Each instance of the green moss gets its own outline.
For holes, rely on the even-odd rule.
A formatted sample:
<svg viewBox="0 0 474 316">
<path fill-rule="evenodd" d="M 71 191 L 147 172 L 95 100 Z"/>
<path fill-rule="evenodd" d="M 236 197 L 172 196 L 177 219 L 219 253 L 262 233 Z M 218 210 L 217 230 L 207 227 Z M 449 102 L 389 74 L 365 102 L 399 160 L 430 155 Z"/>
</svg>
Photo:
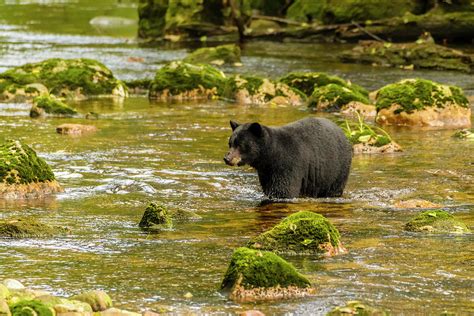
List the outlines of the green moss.
<svg viewBox="0 0 474 316">
<path fill-rule="evenodd" d="M 438 233 L 465 233 L 470 231 L 465 224 L 455 219 L 452 215 L 445 211 L 441 210 L 432 210 L 426 211 L 420 213 L 414 217 L 404 226 L 405 230 L 417 232 L 422 231 Z"/>
<path fill-rule="evenodd" d="M 139 227 L 143 228 L 152 229 L 167 229 L 172 228 L 172 220 L 165 206 L 156 204 L 152 202 L 147 207 L 139 224 Z"/>
<path fill-rule="evenodd" d="M 348 120 L 345 120 L 341 127 L 352 145 L 358 144 L 362 143 L 377 147 L 381 147 L 388 144 L 392 142 L 390 135 L 384 130 L 378 127 L 373 128 L 368 125 L 364 122 L 362 117 L 359 114 L 358 119 L 358 123 L 349 122 Z"/>
<path fill-rule="evenodd" d="M 244 90 L 244 89 L 248 91 L 251 96 L 257 93 L 264 82 L 263 78 L 252 76 L 244 76 L 238 75 L 229 78 L 226 82 L 224 90 L 223 95 L 231 99 L 232 99 L 234 94 L 239 90 Z"/>
<path fill-rule="evenodd" d="M 462 107 L 469 107 L 469 102 L 460 88 L 452 86 L 447 86 L 423 79 L 410 79 L 404 80 L 397 83 L 388 85 L 379 90 L 376 97 L 376 107 L 378 112 L 384 108 L 388 108 L 397 103 L 401 108 L 395 111 L 395 113 L 405 112 L 410 113 L 417 110 L 421 110 L 427 107 L 437 107 L 442 108 L 449 104 L 453 104 Z"/>
<path fill-rule="evenodd" d="M 196 50 L 184 58 L 182 62 L 191 63 L 212 63 L 216 61 L 223 61 L 224 63 L 231 64 L 236 63 L 241 61 L 241 54 L 240 47 L 234 44 L 230 44 L 228 45 L 224 45 L 213 47 L 208 47 L 200 48 Z"/>
<path fill-rule="evenodd" d="M 143 78 L 145 79 L 140 79 L 124 81 L 125 85 L 130 89 L 139 89 L 148 90 L 153 80 L 154 79 L 147 78 Z"/>
<path fill-rule="evenodd" d="M 383 310 L 369 306 L 358 301 L 350 301 L 344 306 L 336 307 L 326 314 L 326 316 L 341 316 L 348 315 L 369 316 L 389 316 L 389 313 Z"/>
<path fill-rule="evenodd" d="M 140 37 L 145 38 L 157 38 L 163 36 L 165 31 L 165 17 L 168 6 L 168 0 L 140 0 L 138 6 L 138 11 L 139 21 L 138 32 Z"/>
<path fill-rule="evenodd" d="M 17 86 L 24 86 L 28 84 L 39 83 L 43 84 L 49 89 L 51 94 L 68 96 L 68 94 L 78 90 L 84 95 L 101 95 L 114 94 L 115 89 L 123 89 L 123 85 L 119 80 L 115 79 L 111 71 L 102 64 L 94 60 L 88 59 L 66 59 L 54 58 L 38 63 L 28 64 L 10 69 L 0 75 L 0 82 L 4 80 L 0 87 L 13 84 Z"/>
<path fill-rule="evenodd" d="M 43 237 L 47 237 L 55 235 L 64 233 L 68 231 L 66 228 L 53 226 L 48 225 L 40 222 L 32 217 L 26 217 L 24 218 L 17 218 L 0 220 L 0 237 L 21 238 Z"/>
<path fill-rule="evenodd" d="M 40 301 L 36 300 L 22 300 L 11 306 L 10 307 L 11 312 L 13 316 L 55 316 L 54 310 L 45 304 Z"/>
<path fill-rule="evenodd" d="M 42 182 L 55 180 L 54 174 L 46 162 L 41 158 L 37 156 L 35 151 L 28 146 L 17 140 L 7 140 L 4 144 L 0 145 L 0 179 L 1 183 L 12 184 L 28 184 L 34 182 Z"/>
<path fill-rule="evenodd" d="M 150 97 L 167 90 L 173 95 L 177 95 L 197 89 L 215 90 L 215 94 L 219 95 L 223 88 L 226 81 L 226 78 L 223 72 L 209 65 L 202 64 L 196 65 L 177 61 L 169 63 L 157 71 L 155 78 L 150 87 Z"/>
<path fill-rule="evenodd" d="M 317 1 L 311 0 L 295 0 L 288 9 L 286 15 L 287 19 L 303 22 L 312 22 L 316 20 L 320 20 L 325 6 L 327 1 L 321 0 Z"/>
<path fill-rule="evenodd" d="M 299 274 L 293 266 L 277 255 L 271 252 L 254 250 L 248 248 L 242 247 L 235 250 L 221 286 L 222 290 L 231 290 L 234 285 L 238 284 L 242 286 L 246 289 L 263 288 L 269 288 L 278 286 L 283 287 L 294 286 L 304 288 L 310 287 L 310 282 L 303 275 Z"/>
<path fill-rule="evenodd" d="M 178 221 L 182 222 L 189 221 L 194 221 L 202 219 L 203 218 L 199 215 L 191 211 L 181 209 L 177 209 L 169 212 L 171 217 L 174 221 Z"/>
<path fill-rule="evenodd" d="M 77 114 L 77 112 L 66 104 L 62 102 L 58 99 L 53 96 L 39 96 L 34 99 L 33 104 L 34 104 L 30 112 L 30 117 L 36 117 L 40 116 L 43 112 L 50 115 L 63 116 L 73 116 Z"/>
<path fill-rule="evenodd" d="M 332 83 L 315 89 L 314 90 L 310 98 L 309 97 L 308 107 L 317 109 L 329 111 L 335 111 L 340 110 L 341 107 L 353 101 L 360 102 L 366 104 L 370 103 L 369 102 L 368 98 L 362 94 L 350 88 L 336 84 L 332 84 Z"/>
<path fill-rule="evenodd" d="M 453 136 L 454 138 L 463 139 L 473 140 L 474 142 L 474 129 L 462 129 L 464 130 L 457 131 Z"/>
<path fill-rule="evenodd" d="M 313 254 L 334 253 L 338 252 L 333 250 L 341 247 L 340 240 L 340 235 L 337 229 L 322 215 L 308 211 L 301 211 L 287 217 L 270 230 L 265 232 L 254 238 L 248 243 L 248 247 L 253 248 L 273 251 L 279 253 L 289 253 L 304 254 L 309 253 Z"/>
<path fill-rule="evenodd" d="M 368 98 L 368 91 L 362 87 L 358 85 L 354 84 L 339 77 L 317 72 L 292 72 L 279 79 L 279 81 L 286 84 L 291 87 L 295 88 L 304 93 L 308 96 L 312 95 L 314 90 L 318 87 L 322 87 L 331 84 L 335 84 L 344 87 L 348 88 Z"/>
</svg>

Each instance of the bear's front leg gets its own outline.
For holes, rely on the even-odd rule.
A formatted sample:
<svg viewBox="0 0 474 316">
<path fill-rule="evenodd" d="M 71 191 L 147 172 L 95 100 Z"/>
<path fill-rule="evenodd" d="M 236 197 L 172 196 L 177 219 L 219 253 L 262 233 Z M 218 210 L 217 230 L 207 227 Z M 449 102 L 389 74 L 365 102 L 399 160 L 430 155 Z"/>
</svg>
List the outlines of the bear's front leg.
<svg viewBox="0 0 474 316">
<path fill-rule="evenodd" d="M 282 172 L 275 172 L 275 171 L 270 174 L 266 173 L 259 173 L 259 179 L 263 189 L 264 193 L 268 198 L 273 199 L 288 199 L 295 198 L 299 197 L 301 188 L 301 178 L 297 174 L 293 174 L 288 170 Z"/>
</svg>

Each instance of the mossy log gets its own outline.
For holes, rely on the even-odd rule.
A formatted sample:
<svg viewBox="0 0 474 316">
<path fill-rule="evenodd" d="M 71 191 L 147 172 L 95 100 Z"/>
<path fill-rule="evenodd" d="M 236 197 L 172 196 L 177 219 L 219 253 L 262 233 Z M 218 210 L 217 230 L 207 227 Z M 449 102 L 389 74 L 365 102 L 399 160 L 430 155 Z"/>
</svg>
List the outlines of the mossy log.
<svg viewBox="0 0 474 316">
<path fill-rule="evenodd" d="M 373 41 L 362 41 L 351 50 L 343 52 L 339 57 L 341 61 L 349 63 L 357 63 L 370 64 L 376 66 L 401 67 L 412 67 L 416 69 L 450 70 L 470 73 L 474 72 L 474 56 L 469 55 L 457 50 L 421 40 L 416 42 L 398 44 Z"/>
<path fill-rule="evenodd" d="M 314 290 L 311 286 L 310 281 L 295 270 L 294 266 L 272 252 L 262 251 L 242 247 L 235 250 L 225 276 L 221 285 L 221 289 L 229 293 L 230 298 L 239 302 L 269 300 L 277 300 L 285 298 L 289 298 L 302 297 L 314 294 Z"/>
</svg>

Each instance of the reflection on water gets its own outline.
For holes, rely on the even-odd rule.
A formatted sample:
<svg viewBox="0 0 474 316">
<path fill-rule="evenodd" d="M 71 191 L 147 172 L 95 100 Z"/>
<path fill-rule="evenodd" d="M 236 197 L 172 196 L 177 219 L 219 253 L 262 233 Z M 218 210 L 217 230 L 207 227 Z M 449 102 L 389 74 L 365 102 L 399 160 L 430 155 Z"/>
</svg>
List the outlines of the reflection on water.
<svg viewBox="0 0 474 316">
<path fill-rule="evenodd" d="M 423 236 L 402 231 L 403 224 L 416 210 L 394 208 L 393 203 L 401 199 L 422 198 L 441 204 L 473 228 L 474 224 L 474 180 L 473 142 L 453 140 L 450 131 L 417 131 L 405 129 L 389 129 L 393 136 L 405 149 L 403 153 L 384 156 L 355 156 L 346 194 L 338 199 L 303 199 L 268 205 L 259 205 L 263 198 L 255 172 L 248 168 L 229 168 L 222 161 L 230 131 L 228 120 L 251 121 L 257 120 L 269 125 L 281 125 L 312 114 L 297 108 L 242 107 L 220 102 L 175 104 L 151 103 L 144 97 L 133 97 L 122 102 L 106 99 L 98 99 L 72 104 L 82 113 L 99 112 L 99 120 L 71 119 L 49 119 L 31 120 L 28 116 L 29 105 L 0 105 L 0 138 L 19 138 L 30 144 L 50 163 L 65 191 L 54 198 L 36 201 L 0 201 L 0 217 L 35 214 L 44 222 L 71 227 L 72 234 L 49 239 L 0 240 L 0 276 L 20 279 L 28 286 L 49 290 L 61 295 L 70 295 L 86 289 L 103 289 L 110 293 L 118 306 L 132 310 L 170 306 L 175 312 L 192 311 L 200 313 L 232 312 L 255 307 L 231 303 L 217 291 L 233 249 L 246 243 L 251 237 L 272 226 L 283 217 L 299 210 L 313 210 L 330 218 L 339 229 L 349 253 L 335 258 L 321 259 L 294 256 L 287 258 L 312 280 L 318 290 L 316 298 L 257 305 L 258 309 L 268 313 L 320 314 L 348 300 L 358 299 L 389 309 L 395 314 L 435 314 L 445 310 L 468 314 L 473 311 L 473 236 Z M 142 47 L 129 38 L 106 36 L 92 32 L 86 18 L 72 18 L 71 24 L 63 30 L 46 27 L 43 21 L 30 15 L 30 9 L 56 8 L 49 14 L 61 24 L 60 9 L 64 2 L 75 4 L 77 10 L 87 11 L 90 16 L 107 15 L 109 1 L 102 4 L 84 1 L 49 1 L 47 5 L 21 1 L 10 1 L 0 5 L 0 71 L 28 61 L 36 61 L 49 57 L 88 57 L 101 60 L 122 78 L 149 77 L 164 61 L 183 57 L 186 50 L 167 47 Z M 473 93 L 472 78 L 462 74 L 431 72 L 409 72 L 338 64 L 333 57 L 334 46 L 305 44 L 252 43 L 245 46 L 243 72 L 255 72 L 275 77 L 291 70 L 318 70 L 336 73 L 372 89 L 406 76 L 420 76 L 460 85 Z M 174 209 L 181 208 L 194 211 L 203 217 L 201 221 L 177 224 L 173 230 L 155 234 L 145 234 L 136 226 L 149 201 L 159 201 Z M 55 126 L 67 122 L 97 125 L 99 132 L 78 138 L 55 134 Z M 141 56 L 145 61 L 137 63 L 126 62 L 129 56 Z M 192 299 L 183 298 L 188 291 L 194 295 Z M 20 13 L 14 16 L 6 15 L 13 10 Z M 333 115 L 324 115 L 334 120 L 341 119 Z M 30 19 L 38 24 L 26 24 Z"/>
</svg>

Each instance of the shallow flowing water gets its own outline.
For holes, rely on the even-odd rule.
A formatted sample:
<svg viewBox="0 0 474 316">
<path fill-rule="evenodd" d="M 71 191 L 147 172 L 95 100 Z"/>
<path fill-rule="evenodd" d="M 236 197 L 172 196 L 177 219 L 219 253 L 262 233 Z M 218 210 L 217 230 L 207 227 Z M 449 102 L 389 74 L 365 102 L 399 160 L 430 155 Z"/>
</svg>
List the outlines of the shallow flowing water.
<svg viewBox="0 0 474 316">
<path fill-rule="evenodd" d="M 255 308 L 270 314 L 323 314 L 333 307 L 355 299 L 388 309 L 395 315 L 434 315 L 446 310 L 463 315 L 474 314 L 474 261 L 473 236 L 428 236 L 404 232 L 401 226 L 418 211 L 393 208 L 394 201 L 413 198 L 426 199 L 443 205 L 472 228 L 474 224 L 474 142 L 452 140 L 453 131 L 422 131 L 393 128 L 389 130 L 406 151 L 397 155 L 355 156 L 345 196 L 339 199 L 299 200 L 267 206 L 258 205 L 263 198 L 255 172 L 248 168 L 230 168 L 222 162 L 230 132 L 229 119 L 241 121 L 260 121 L 268 125 L 281 125 L 313 114 L 304 109 L 239 106 L 223 102 L 187 103 L 178 104 L 150 103 L 146 97 L 132 97 L 125 100 L 95 99 L 73 104 L 81 113 L 99 112 L 99 120 L 65 119 L 29 119 L 27 104 L 0 104 L 0 138 L 19 138 L 32 145 L 51 165 L 65 192 L 51 198 L 32 201 L 0 201 L 0 218 L 31 214 L 48 223 L 71 227 L 71 235 L 48 239 L 0 239 L 0 278 L 15 278 L 34 288 L 49 290 L 57 294 L 70 295 L 89 289 L 105 289 L 113 298 L 117 307 L 137 311 L 168 306 L 176 313 L 229 313 Z M 187 49 L 171 46 L 142 46 L 133 39 L 134 26 L 106 28 L 88 24 L 93 17 L 112 16 L 137 19 L 133 1 L 56 1 L 0 1 L 0 71 L 25 63 L 52 57 L 74 58 L 87 57 L 103 61 L 121 79 L 149 77 L 165 62 L 185 56 Z M 317 289 L 317 297 L 255 305 L 233 303 L 220 294 L 218 289 L 234 249 L 245 244 L 249 239 L 297 210 L 313 210 L 330 218 L 340 231 L 349 253 L 335 258 L 285 257 L 309 277 Z M 473 76 L 451 72 L 411 71 L 339 64 L 333 54 L 350 46 L 340 45 L 253 42 L 244 47 L 243 68 L 225 70 L 276 77 L 294 70 L 327 71 L 347 78 L 372 90 L 402 78 L 417 76 L 457 85 L 474 95 Z M 136 227 L 149 201 L 158 201 L 172 208 L 191 210 L 202 216 L 202 220 L 176 225 L 173 230 L 156 234 L 146 234 Z M 93 124 L 100 128 L 97 133 L 80 137 L 67 137 L 55 133 L 55 126 L 66 122 Z M 342 119 L 334 115 L 324 115 L 336 121 Z M 193 298 L 183 297 L 189 291 Z"/>
</svg>

